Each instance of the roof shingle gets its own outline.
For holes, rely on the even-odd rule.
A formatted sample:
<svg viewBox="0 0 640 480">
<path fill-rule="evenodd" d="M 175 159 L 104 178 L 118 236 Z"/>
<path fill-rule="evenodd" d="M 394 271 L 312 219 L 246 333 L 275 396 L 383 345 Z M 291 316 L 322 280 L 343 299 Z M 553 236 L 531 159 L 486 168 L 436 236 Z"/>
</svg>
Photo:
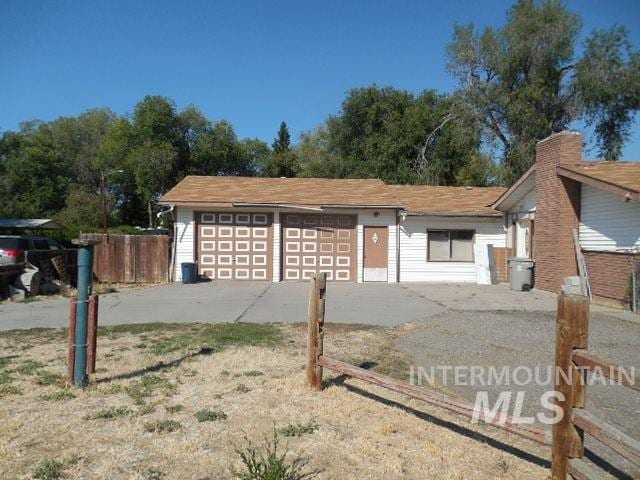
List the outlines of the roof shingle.
<svg viewBox="0 0 640 480">
<path fill-rule="evenodd" d="M 392 185 L 391 187 L 408 212 L 417 213 L 454 216 L 457 214 L 479 216 L 502 216 L 502 212 L 496 210 L 490 206 L 506 189 L 502 187 L 454 187 L 419 185 Z"/>
<path fill-rule="evenodd" d="M 562 169 L 568 170 L 577 174 L 583 175 L 602 182 L 636 192 L 640 192 L 640 162 L 583 162 L 576 164 L 562 164 L 558 167 Z"/>
<path fill-rule="evenodd" d="M 160 199 L 164 203 L 261 204 L 277 205 L 281 204 L 307 206 L 378 206 L 397 207 L 401 205 L 396 197 L 382 181 L 377 179 L 339 179 L 291 178 L 234 177 L 226 176 L 187 176 Z"/>
</svg>

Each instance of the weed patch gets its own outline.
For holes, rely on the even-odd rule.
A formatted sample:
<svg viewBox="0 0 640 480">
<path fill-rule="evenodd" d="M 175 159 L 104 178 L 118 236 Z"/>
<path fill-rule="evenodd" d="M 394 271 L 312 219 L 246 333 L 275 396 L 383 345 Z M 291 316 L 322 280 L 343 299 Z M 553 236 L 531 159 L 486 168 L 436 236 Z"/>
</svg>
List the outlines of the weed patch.
<svg viewBox="0 0 640 480">
<path fill-rule="evenodd" d="M 40 369 L 44 367 L 43 363 L 37 361 L 33 361 L 29 360 L 19 365 L 15 369 L 17 373 L 24 375 L 33 375 Z"/>
<path fill-rule="evenodd" d="M 171 414 L 176 413 L 177 413 L 184 410 L 184 406 L 180 404 L 175 404 L 177 405 L 167 405 L 164 407 L 167 413 Z"/>
<path fill-rule="evenodd" d="M 300 437 L 306 435 L 312 434 L 318 430 L 319 426 L 313 418 L 312 420 L 305 424 L 290 424 L 278 430 L 280 434 L 286 437 Z"/>
<path fill-rule="evenodd" d="M 8 356 L 3 356 L 5 357 L 0 357 L 0 369 L 4 369 L 10 365 L 12 357 Z"/>
<path fill-rule="evenodd" d="M 137 413 L 139 416 L 143 416 L 152 413 L 156 410 L 156 406 L 152 404 L 146 404 L 141 406 Z"/>
<path fill-rule="evenodd" d="M 246 371 L 242 373 L 242 376 L 251 377 L 265 376 L 264 375 L 264 373 L 260 371 L 256 370 L 249 370 L 251 371 Z"/>
<path fill-rule="evenodd" d="M 33 478 L 39 480 L 56 480 L 62 478 L 63 472 L 65 467 L 64 463 L 56 460 L 47 459 L 40 462 L 36 468 L 33 474 Z"/>
<path fill-rule="evenodd" d="M 92 414 L 87 415 L 85 418 L 87 420 L 110 420 L 118 418 L 126 417 L 132 414 L 132 411 L 128 408 L 124 406 L 120 406 L 99 410 Z"/>
<path fill-rule="evenodd" d="M 0 385 L 4 385 L 12 383 L 13 379 L 13 378 L 9 371 L 4 370 L 0 370 Z"/>
<path fill-rule="evenodd" d="M 223 420 L 227 418 L 227 416 L 224 412 L 215 410 L 204 409 L 197 412 L 194 415 L 197 421 L 201 423 L 211 421 Z"/>
<path fill-rule="evenodd" d="M 43 386 L 48 386 L 53 385 L 62 386 L 64 385 L 64 381 L 63 377 L 59 374 L 54 373 L 47 370 L 37 370 L 36 377 L 36 384 Z"/>
<path fill-rule="evenodd" d="M 142 473 L 142 476 L 143 480 L 161 480 L 165 478 L 165 474 L 161 471 L 156 469 L 151 468 L 146 470 Z"/>
<path fill-rule="evenodd" d="M 148 374 L 143 376 L 140 380 L 132 383 L 125 388 L 126 393 L 137 403 L 140 404 L 144 402 L 144 398 L 152 396 L 157 390 L 161 390 L 167 396 L 175 394 L 177 391 L 177 387 L 166 379 L 157 375 Z"/>
<path fill-rule="evenodd" d="M 49 394 L 42 395 L 38 398 L 43 401 L 60 401 L 75 398 L 75 396 L 70 390 L 64 389 L 66 390 L 62 390 Z"/>
<path fill-rule="evenodd" d="M 188 332 L 149 342 L 149 349 L 155 354 L 160 355 L 187 349 L 209 349 L 213 352 L 220 351 L 231 346 L 252 346 L 275 347 L 280 346 L 283 342 L 282 334 L 277 327 L 270 325 L 239 323 L 203 325 Z"/>
<path fill-rule="evenodd" d="M 2 398 L 9 395 L 18 395 L 22 394 L 22 390 L 15 386 L 10 384 L 2 384 L 4 385 L 0 385 L 0 398 Z"/>
<path fill-rule="evenodd" d="M 145 423 L 144 427 L 144 431 L 150 433 L 155 433 L 153 432 L 162 433 L 168 433 L 176 431 L 182 428 L 182 423 L 172 420 L 157 420 L 159 421 L 149 422 Z"/>
<path fill-rule="evenodd" d="M 250 392 L 250 388 L 248 387 L 244 384 L 238 384 L 234 390 L 240 393 L 246 393 Z"/>
</svg>

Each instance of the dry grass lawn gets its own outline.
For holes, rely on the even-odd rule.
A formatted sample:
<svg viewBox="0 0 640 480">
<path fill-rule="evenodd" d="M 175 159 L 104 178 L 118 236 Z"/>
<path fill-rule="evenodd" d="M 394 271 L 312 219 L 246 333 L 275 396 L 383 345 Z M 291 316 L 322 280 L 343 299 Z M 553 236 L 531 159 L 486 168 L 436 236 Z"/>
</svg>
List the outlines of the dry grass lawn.
<svg viewBox="0 0 640 480">
<path fill-rule="evenodd" d="M 0 477 L 4 479 L 48 478 L 85 479 L 207 479 L 230 478 L 230 466 L 241 467 L 236 448 L 245 446 L 248 440 L 260 448 L 276 427 L 298 435 L 281 438 L 289 445 L 288 459 L 300 457 L 307 461 L 303 471 L 318 479 L 548 479 L 548 470 L 508 450 L 486 443 L 489 438 L 544 459 L 548 452 L 528 441 L 489 426 L 476 425 L 445 411 L 358 381 L 339 379 L 326 372 L 325 379 L 332 380 L 322 393 L 310 391 L 304 386 L 305 325 L 250 326 L 237 324 L 229 326 L 178 325 L 102 329 L 99 339 L 98 371 L 85 391 L 64 388 L 61 381 L 66 369 L 65 330 L 20 331 L 0 333 Z M 384 373 L 407 377 L 407 366 L 403 358 L 389 346 L 395 331 L 379 328 L 328 325 L 324 352 L 351 362 L 372 361 Z M 454 431 L 461 427 L 466 435 Z"/>
</svg>

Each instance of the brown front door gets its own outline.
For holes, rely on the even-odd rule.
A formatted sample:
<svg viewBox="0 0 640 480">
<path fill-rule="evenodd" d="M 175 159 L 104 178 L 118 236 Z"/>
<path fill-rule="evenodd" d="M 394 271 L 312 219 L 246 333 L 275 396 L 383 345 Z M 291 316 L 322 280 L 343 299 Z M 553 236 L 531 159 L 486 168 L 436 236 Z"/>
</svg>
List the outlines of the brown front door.
<svg viewBox="0 0 640 480">
<path fill-rule="evenodd" d="M 384 226 L 364 226 L 364 270 L 363 275 L 364 281 L 387 281 L 388 267 L 388 227 Z"/>
</svg>

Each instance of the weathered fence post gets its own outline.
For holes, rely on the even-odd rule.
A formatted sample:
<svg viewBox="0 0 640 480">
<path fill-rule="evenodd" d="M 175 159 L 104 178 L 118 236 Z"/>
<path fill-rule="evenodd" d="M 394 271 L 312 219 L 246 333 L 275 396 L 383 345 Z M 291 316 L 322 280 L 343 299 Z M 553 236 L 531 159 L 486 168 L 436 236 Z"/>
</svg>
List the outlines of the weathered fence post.
<svg viewBox="0 0 640 480">
<path fill-rule="evenodd" d="M 581 372 L 572 360 L 573 349 L 586 349 L 588 338 L 589 300 L 586 296 L 572 295 L 561 293 L 558 298 L 556 338 L 555 367 L 555 390 L 564 396 L 564 400 L 559 399 L 556 403 L 561 409 L 563 414 L 562 419 L 553 425 L 552 434 L 552 480 L 566 480 L 569 458 L 583 457 L 583 432 L 574 426 L 572 419 L 572 409 L 575 407 L 584 408 L 585 396 L 585 388 L 584 379 Z"/>
<path fill-rule="evenodd" d="M 74 379 L 75 348 L 76 319 L 76 297 L 71 297 L 70 300 L 69 325 L 68 332 L 68 355 L 67 376 L 66 380 L 68 385 L 73 385 Z"/>
<path fill-rule="evenodd" d="M 323 330 L 325 310 L 326 278 L 326 273 L 321 272 L 313 275 L 310 284 L 310 290 L 308 316 L 307 362 L 306 373 L 307 382 L 310 387 L 317 390 L 321 390 L 322 378 L 322 368 L 318 363 L 318 359 L 323 353 Z"/>
<path fill-rule="evenodd" d="M 96 360 L 98 317 L 99 296 L 94 294 L 90 296 L 89 301 L 87 344 L 87 373 L 90 374 L 95 373 Z"/>
</svg>

